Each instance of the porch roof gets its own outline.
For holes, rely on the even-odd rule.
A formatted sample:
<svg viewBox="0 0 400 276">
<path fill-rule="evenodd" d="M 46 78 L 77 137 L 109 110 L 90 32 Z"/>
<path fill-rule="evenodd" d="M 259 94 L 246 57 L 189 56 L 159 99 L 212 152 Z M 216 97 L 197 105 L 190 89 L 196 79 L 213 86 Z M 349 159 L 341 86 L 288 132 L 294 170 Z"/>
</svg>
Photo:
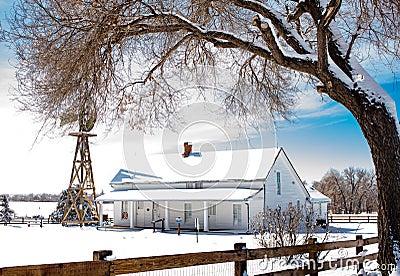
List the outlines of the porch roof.
<svg viewBox="0 0 400 276">
<path fill-rule="evenodd" d="M 330 203 L 331 201 L 331 199 L 320 192 L 313 187 L 307 185 L 305 186 L 309 193 L 310 197 L 308 198 L 309 202 L 314 203 Z"/>
<path fill-rule="evenodd" d="M 217 189 L 168 189 L 146 190 L 137 190 L 115 191 L 99 196 L 95 201 L 246 201 L 255 195 L 260 190 L 238 188 L 236 189 L 227 189 L 219 188 Z"/>
</svg>

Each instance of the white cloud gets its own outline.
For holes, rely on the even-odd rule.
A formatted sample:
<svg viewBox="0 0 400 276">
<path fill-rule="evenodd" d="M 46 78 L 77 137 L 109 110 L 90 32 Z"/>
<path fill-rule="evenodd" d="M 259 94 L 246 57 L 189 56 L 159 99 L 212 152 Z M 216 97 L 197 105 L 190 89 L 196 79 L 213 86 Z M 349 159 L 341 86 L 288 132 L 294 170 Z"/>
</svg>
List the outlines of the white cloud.
<svg viewBox="0 0 400 276">
<path fill-rule="evenodd" d="M 317 93 L 315 90 L 310 90 L 298 94 L 298 102 L 294 109 L 294 114 L 297 119 L 302 119 L 306 118 L 308 119 L 312 118 L 333 117 L 342 116 L 348 114 L 346 110 L 339 104 L 333 101 L 326 95 Z"/>
<path fill-rule="evenodd" d="M 298 96 L 298 103 L 295 108 L 297 112 L 306 112 L 313 111 L 319 109 L 323 106 L 331 102 L 331 101 L 328 97 L 321 94 L 316 93 L 315 91 L 310 91 L 310 90 L 303 93 L 299 93 Z"/>
</svg>

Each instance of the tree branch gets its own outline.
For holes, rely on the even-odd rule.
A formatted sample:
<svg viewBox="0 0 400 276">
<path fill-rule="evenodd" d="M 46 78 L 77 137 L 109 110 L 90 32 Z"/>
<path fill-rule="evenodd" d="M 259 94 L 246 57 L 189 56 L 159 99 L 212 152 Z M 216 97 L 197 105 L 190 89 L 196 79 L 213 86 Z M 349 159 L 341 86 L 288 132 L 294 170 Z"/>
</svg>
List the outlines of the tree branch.
<svg viewBox="0 0 400 276">
<path fill-rule="evenodd" d="M 320 21 L 320 26 L 321 24 L 324 28 L 328 28 L 328 27 L 331 22 L 335 17 L 339 10 L 342 2 L 340 1 L 342 0 L 331 0 L 326 9 L 323 15 L 322 14 L 322 18 Z"/>
<path fill-rule="evenodd" d="M 286 28 L 289 25 L 284 24 L 285 19 L 272 11 L 266 6 L 261 3 L 256 1 L 240 0 L 234 0 L 233 3 L 238 6 L 252 11 L 260 14 L 264 17 L 270 20 L 272 24 L 276 29 L 279 34 L 294 51 L 299 54 L 311 54 L 313 51 L 308 46 L 302 38 L 297 34 L 295 30 Z"/>
<path fill-rule="evenodd" d="M 347 52 L 346 50 L 345 60 L 348 60 L 350 57 L 351 52 L 355 42 L 359 35 L 358 31 L 360 30 L 360 25 L 357 29 L 356 33 L 352 35 L 352 37 L 348 47 Z"/>
<path fill-rule="evenodd" d="M 192 34 L 189 34 L 185 36 L 180 40 L 173 46 L 168 50 L 157 64 L 150 70 L 143 82 L 144 85 L 148 80 L 152 78 L 153 73 L 158 69 L 162 67 L 171 55 L 185 42 L 191 37 L 192 37 Z"/>
<path fill-rule="evenodd" d="M 273 35 L 272 31 L 268 23 L 264 22 L 261 22 L 261 21 L 258 15 L 257 14 L 254 18 L 252 25 L 257 27 L 260 31 L 262 35 L 262 37 L 265 43 L 266 43 L 272 54 L 278 63 L 283 65 L 285 62 L 285 57 L 280 48 L 277 42 L 277 38 Z"/>
</svg>

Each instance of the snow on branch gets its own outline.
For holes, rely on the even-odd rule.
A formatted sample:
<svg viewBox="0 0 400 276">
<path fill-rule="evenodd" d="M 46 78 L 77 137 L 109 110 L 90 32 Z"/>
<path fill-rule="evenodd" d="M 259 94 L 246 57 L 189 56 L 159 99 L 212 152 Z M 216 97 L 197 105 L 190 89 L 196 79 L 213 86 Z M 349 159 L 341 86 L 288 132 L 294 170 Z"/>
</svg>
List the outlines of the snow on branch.
<svg viewBox="0 0 400 276">
<path fill-rule="evenodd" d="M 289 23 L 287 23 L 286 19 L 272 9 L 261 3 L 257 1 L 249 0 L 236 0 L 232 2 L 238 6 L 255 12 L 256 13 L 261 15 L 265 18 L 269 19 L 276 30 L 279 34 L 294 51 L 299 54 L 310 54 L 314 52 L 304 40 Z"/>
</svg>

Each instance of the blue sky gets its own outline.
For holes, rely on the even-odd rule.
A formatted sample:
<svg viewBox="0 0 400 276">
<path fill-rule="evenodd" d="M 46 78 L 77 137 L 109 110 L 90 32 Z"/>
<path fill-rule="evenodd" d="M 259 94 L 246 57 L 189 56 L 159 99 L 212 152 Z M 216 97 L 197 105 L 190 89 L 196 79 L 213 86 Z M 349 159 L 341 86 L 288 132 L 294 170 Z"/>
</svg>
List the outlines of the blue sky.
<svg viewBox="0 0 400 276">
<path fill-rule="evenodd" d="M 313 92 L 304 97 L 315 98 L 305 100 L 306 108 L 301 105 L 297 111 L 299 117 L 291 122 L 279 122 L 277 133 L 278 144 L 283 146 L 287 151 L 299 173 L 303 172 L 307 181 L 318 179 L 318 175 L 332 167 L 341 170 L 350 166 L 372 169 L 373 165 L 369 147 L 355 119 L 342 105 L 332 101 L 328 97 L 319 98 L 317 93 Z M 400 110 L 400 99 L 399 94 L 400 84 L 395 75 L 389 72 L 377 72 L 369 70 L 370 73 L 391 96 L 395 100 L 397 110 Z"/>
<path fill-rule="evenodd" d="M 4 43 L 0 43 L 0 126 L 2 133 L 0 140 L 0 166 L 2 170 L 2 180 L 0 186 L 0 193 L 37 193 L 42 192 L 57 193 L 68 187 L 75 144 L 75 140 L 68 136 L 52 139 L 44 138 L 37 144 L 31 147 L 40 124 L 33 122 L 31 114 L 18 112 L 9 98 L 10 87 L 15 84 L 13 68 L 8 64 L 13 54 L 5 47 Z M 313 91 L 299 95 L 299 104 L 294 111 L 296 115 L 290 122 L 284 121 L 276 121 L 277 131 L 276 137 L 278 146 L 283 146 L 301 178 L 310 182 L 320 179 L 331 167 L 341 170 L 350 166 L 373 169 L 369 148 L 355 120 L 348 111 L 339 104 L 331 101 L 328 97 L 320 95 Z M 99 136 L 93 140 L 91 151 L 93 160 L 94 177 L 98 190 L 109 190 L 108 183 L 119 169 L 126 166 L 123 154 L 122 131 L 116 131 L 106 135 L 99 131 Z M 370 73 L 394 99 L 398 110 L 400 110 L 399 82 L 395 76 L 399 75 L 400 71 L 393 72 L 380 66 L 380 71 L 369 70 Z M 11 5 L 9 1 L 0 0 L 0 18 L 4 27 L 4 14 Z"/>
</svg>

